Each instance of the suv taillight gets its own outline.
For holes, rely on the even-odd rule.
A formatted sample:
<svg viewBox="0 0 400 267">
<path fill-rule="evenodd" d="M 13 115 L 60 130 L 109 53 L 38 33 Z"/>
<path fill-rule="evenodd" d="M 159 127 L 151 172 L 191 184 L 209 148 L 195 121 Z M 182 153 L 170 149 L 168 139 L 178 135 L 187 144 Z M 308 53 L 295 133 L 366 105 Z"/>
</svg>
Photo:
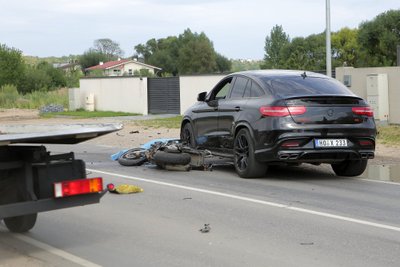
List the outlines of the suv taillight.
<svg viewBox="0 0 400 267">
<path fill-rule="evenodd" d="M 364 115 L 369 117 L 373 117 L 373 111 L 371 107 L 352 107 L 352 112 L 357 115 Z"/>
<path fill-rule="evenodd" d="M 305 113 L 306 111 L 306 107 L 304 106 L 287 106 L 289 107 L 283 106 L 264 106 L 259 108 L 260 113 L 264 116 L 277 117 L 283 117 L 291 115 L 300 115 Z"/>
</svg>

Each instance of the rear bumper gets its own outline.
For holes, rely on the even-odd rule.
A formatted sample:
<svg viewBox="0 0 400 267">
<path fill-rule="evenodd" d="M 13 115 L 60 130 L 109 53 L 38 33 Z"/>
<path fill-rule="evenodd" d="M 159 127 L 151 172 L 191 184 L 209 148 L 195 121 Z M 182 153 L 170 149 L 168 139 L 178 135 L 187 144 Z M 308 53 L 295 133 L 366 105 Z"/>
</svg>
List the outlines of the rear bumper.
<svg viewBox="0 0 400 267">
<path fill-rule="evenodd" d="M 98 203 L 100 202 L 100 198 L 104 196 L 104 194 L 109 190 L 105 189 L 102 192 L 61 198 L 52 198 L 42 199 L 34 201 L 27 201 L 8 204 L 0 205 L 0 219 L 11 217 L 24 215 L 53 210 L 86 205 Z"/>
<path fill-rule="evenodd" d="M 374 158 L 375 154 L 375 138 L 362 136 L 362 137 L 335 137 L 337 138 L 346 138 L 348 141 L 348 147 L 344 148 L 316 148 L 314 144 L 314 137 L 304 137 L 296 136 L 298 137 L 283 138 L 270 147 L 266 147 L 255 151 L 255 156 L 258 161 L 265 162 L 297 162 L 320 163 L 332 163 L 347 160 L 356 160 L 363 159 L 365 160 Z M 300 140 L 301 145 L 298 147 L 290 147 L 290 148 L 282 146 L 286 141 L 291 141 L 294 140 Z M 366 147 L 359 145 L 361 140 L 369 140 L 373 145 Z M 334 137 L 327 137 L 330 138 L 336 138 Z"/>
<path fill-rule="evenodd" d="M 327 150 L 291 150 L 269 151 L 256 151 L 256 160 L 264 162 L 297 162 L 320 163 L 331 163 L 338 162 L 346 160 L 373 159 L 375 155 L 374 150 L 362 150 L 358 151 L 354 150 L 332 149 Z"/>
</svg>

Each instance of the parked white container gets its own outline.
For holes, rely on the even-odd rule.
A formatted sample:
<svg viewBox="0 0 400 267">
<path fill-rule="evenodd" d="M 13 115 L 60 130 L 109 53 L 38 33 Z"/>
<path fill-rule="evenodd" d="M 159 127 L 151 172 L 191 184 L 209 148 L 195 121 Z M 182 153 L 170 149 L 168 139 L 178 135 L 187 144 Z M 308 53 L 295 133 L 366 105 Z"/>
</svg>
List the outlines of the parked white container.
<svg viewBox="0 0 400 267">
<path fill-rule="evenodd" d="M 88 111 L 94 111 L 95 109 L 95 97 L 93 93 L 89 93 L 86 97 L 85 105 L 85 109 Z"/>
</svg>

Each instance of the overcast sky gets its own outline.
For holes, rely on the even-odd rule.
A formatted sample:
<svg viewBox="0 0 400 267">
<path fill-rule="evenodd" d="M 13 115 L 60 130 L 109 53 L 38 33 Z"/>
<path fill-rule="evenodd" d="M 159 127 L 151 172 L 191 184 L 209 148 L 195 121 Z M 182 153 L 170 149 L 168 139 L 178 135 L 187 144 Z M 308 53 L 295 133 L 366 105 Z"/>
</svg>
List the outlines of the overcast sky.
<svg viewBox="0 0 400 267">
<path fill-rule="evenodd" d="M 213 42 L 215 50 L 228 58 L 240 59 L 262 59 L 264 54 L 264 41 L 274 25 L 282 25 L 284 30 L 291 38 L 324 32 L 325 28 L 325 0 L 182 0 L 32 0 L 0 0 L 0 43 L 22 50 L 24 54 L 42 57 L 81 54 L 94 45 L 92 41 L 102 38 L 109 38 L 119 43 L 126 56 L 133 56 L 135 44 L 143 43 L 152 38 L 162 38 L 179 35 L 188 27 L 194 32 L 204 32 Z M 391 9 L 400 9 L 400 0 L 331 0 L 331 30 L 336 31 L 344 27 L 356 28 L 361 22 L 373 19 L 376 15 Z"/>
</svg>

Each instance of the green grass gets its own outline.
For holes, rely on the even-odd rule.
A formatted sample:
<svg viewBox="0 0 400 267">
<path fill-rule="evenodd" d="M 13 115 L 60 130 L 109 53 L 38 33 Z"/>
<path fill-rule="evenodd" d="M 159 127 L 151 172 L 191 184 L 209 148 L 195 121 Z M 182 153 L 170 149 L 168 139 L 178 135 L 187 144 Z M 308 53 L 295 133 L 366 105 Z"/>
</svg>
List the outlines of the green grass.
<svg viewBox="0 0 400 267">
<path fill-rule="evenodd" d="M 377 130 L 378 130 L 377 140 L 378 142 L 383 144 L 390 145 L 400 146 L 400 126 L 396 125 L 389 125 L 387 126 L 379 126 Z"/>
<path fill-rule="evenodd" d="M 128 116 L 132 116 L 141 115 L 141 114 L 122 112 L 102 111 L 92 111 L 79 110 L 75 111 L 66 111 L 62 112 L 46 113 L 40 115 L 45 118 L 49 118 L 61 116 L 64 116 L 76 118 L 88 118 L 109 117 Z"/>
<path fill-rule="evenodd" d="M 135 124 L 138 125 L 151 127 L 158 128 L 170 128 L 168 129 L 176 128 L 180 129 L 180 125 L 182 120 L 182 116 L 179 115 L 179 116 L 168 118 L 155 119 L 149 120 L 145 120 L 135 121 Z"/>
<path fill-rule="evenodd" d="M 55 104 L 65 106 L 63 107 L 68 107 L 68 89 L 64 88 L 59 90 L 45 92 L 43 91 L 37 91 L 23 95 L 18 93 L 17 88 L 12 85 L 5 85 L 0 88 L 0 108 L 7 109 L 13 108 L 26 109 L 38 109 L 43 106 L 51 104 Z"/>
</svg>

